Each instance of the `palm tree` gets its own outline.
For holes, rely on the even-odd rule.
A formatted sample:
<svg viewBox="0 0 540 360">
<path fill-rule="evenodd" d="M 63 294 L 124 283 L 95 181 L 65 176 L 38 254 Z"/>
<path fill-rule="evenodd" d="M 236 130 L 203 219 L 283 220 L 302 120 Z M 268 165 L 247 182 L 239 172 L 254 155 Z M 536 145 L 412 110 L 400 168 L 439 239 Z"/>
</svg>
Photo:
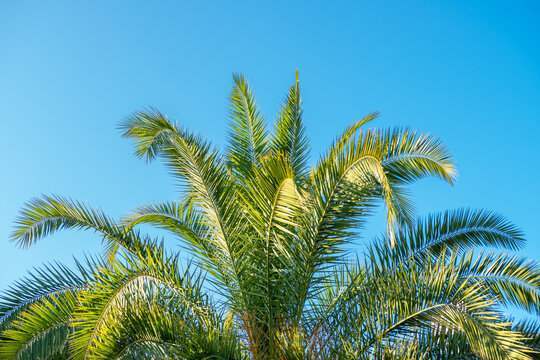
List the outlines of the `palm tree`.
<svg viewBox="0 0 540 360">
<path fill-rule="evenodd" d="M 77 261 L 74 270 L 60 264 L 49 264 L 15 283 L 2 296 L 0 306 L 0 357 L 4 359 L 107 359 L 162 358 L 185 359 L 532 359 L 540 348 L 538 323 L 516 321 L 506 314 L 509 307 L 519 308 L 535 316 L 540 313 L 540 264 L 512 253 L 526 243 L 520 230 L 500 215 L 482 210 L 461 209 L 416 219 L 406 185 L 430 175 L 452 184 L 456 174 L 454 162 L 443 144 L 433 136 L 405 129 L 378 130 L 366 127 L 378 114 L 371 114 L 347 128 L 318 162 L 309 167 L 309 144 L 304 127 L 298 75 L 288 93 L 271 132 L 267 128 L 244 76 L 235 75 L 230 101 L 231 126 L 225 153 L 154 109 L 133 113 L 121 126 L 124 136 L 135 141 L 135 155 L 148 161 L 162 158 L 182 187 L 180 201 L 144 205 L 118 221 L 103 212 L 59 196 L 45 196 L 29 202 L 18 217 L 12 239 L 24 248 L 60 229 L 89 229 L 102 235 L 105 256 Z M 386 234 L 367 244 L 363 255 L 349 252 L 367 216 L 382 199 L 388 222 Z M 175 253 L 141 231 L 141 224 L 167 230 L 183 244 L 183 250 Z"/>
</svg>

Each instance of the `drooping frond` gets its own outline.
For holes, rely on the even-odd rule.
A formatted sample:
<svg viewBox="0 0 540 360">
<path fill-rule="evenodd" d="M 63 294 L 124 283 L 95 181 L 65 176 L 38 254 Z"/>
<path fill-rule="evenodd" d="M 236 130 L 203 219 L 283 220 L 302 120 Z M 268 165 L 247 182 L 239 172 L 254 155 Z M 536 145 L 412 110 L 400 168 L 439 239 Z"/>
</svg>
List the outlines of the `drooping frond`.
<svg viewBox="0 0 540 360">
<path fill-rule="evenodd" d="M 72 312 L 77 300 L 77 292 L 71 290 L 49 296 L 37 302 L 30 304 L 25 310 L 20 313 L 18 317 L 2 335 L 6 339 L 0 347 L 0 358 L 18 359 L 45 359 L 60 352 L 64 352 L 67 347 L 68 336 L 71 332 Z"/>
<path fill-rule="evenodd" d="M 521 248 L 525 242 L 522 231 L 506 219 L 500 215 L 486 210 L 458 209 L 441 213 L 432 214 L 424 218 L 419 218 L 415 223 L 401 229 L 396 234 L 396 245 L 393 249 L 388 246 L 389 240 L 385 239 L 376 242 L 369 248 L 372 262 L 386 269 L 391 269 L 410 257 L 414 257 L 417 261 L 432 256 L 438 257 L 441 252 L 449 248 L 458 253 L 463 254 L 477 247 L 493 247 L 513 250 Z"/>
<path fill-rule="evenodd" d="M 124 222 L 126 229 L 131 229 L 140 224 L 146 224 L 153 225 L 168 231 L 177 236 L 185 243 L 193 247 L 197 253 L 204 257 L 212 257 L 215 251 L 210 239 L 211 229 L 205 221 L 203 216 L 188 202 L 181 203 L 177 202 L 163 202 L 165 203 L 151 204 L 138 208 L 131 214 L 125 217 Z"/>
<path fill-rule="evenodd" d="M 375 272 L 371 273 L 360 264 L 353 268 L 345 267 L 340 275 L 336 275 L 337 282 L 333 281 L 322 295 L 321 302 L 323 309 L 332 308 L 332 312 L 324 311 L 324 322 L 320 325 L 336 337 L 338 347 L 344 349 L 348 356 L 366 358 L 381 349 L 390 349 L 396 344 L 407 342 L 414 346 L 418 346 L 426 352 L 424 334 L 438 334 L 439 342 L 453 341 L 454 334 L 459 342 L 466 340 L 466 345 L 461 344 L 462 348 L 469 348 L 476 358 L 503 359 L 530 359 L 529 350 L 524 344 L 525 338 L 520 332 L 513 331 L 500 313 L 494 309 L 495 303 L 485 288 L 469 279 L 458 276 L 456 270 L 459 264 L 455 257 L 447 260 L 444 252 L 437 260 L 428 264 L 417 264 L 413 258 L 393 272 Z M 357 286 L 348 286 L 349 281 L 354 281 Z M 429 337 L 428 342 L 433 343 L 433 338 Z M 440 349 L 444 354 L 446 346 Z M 358 268 L 363 273 L 359 277 Z"/>
<path fill-rule="evenodd" d="M 203 218 L 193 207 L 189 202 L 162 202 L 164 203 L 149 204 L 135 209 L 132 213 L 125 217 L 123 222 L 127 229 L 132 228 L 140 224 L 149 224 L 154 225 L 170 232 L 180 237 L 204 237 L 208 236 L 209 229 L 204 222 Z"/>
<path fill-rule="evenodd" d="M 383 166 L 388 173 L 389 178 L 402 184 L 408 184 L 428 176 L 438 177 L 452 185 L 457 176 L 457 172 L 454 161 L 445 145 L 438 139 L 426 133 L 419 133 L 416 131 L 407 130 L 403 131 L 396 129 L 396 130 L 385 133 L 383 142 L 389 144 L 388 153 L 383 162 Z"/>
<path fill-rule="evenodd" d="M 119 128 L 122 132 L 123 136 L 134 140 L 135 146 L 135 155 L 140 159 L 144 159 L 147 161 L 154 161 L 170 143 L 170 137 L 181 132 L 180 128 L 175 124 L 170 121 L 167 117 L 154 108 L 136 112 L 119 124 Z"/>
<path fill-rule="evenodd" d="M 213 230 L 205 220 L 204 216 L 192 206 L 194 205 L 188 201 L 183 203 L 173 202 L 169 202 L 157 204 L 151 204 L 138 208 L 131 214 L 124 218 L 124 224 L 128 230 L 140 224 L 153 225 L 166 230 L 177 236 L 182 243 L 192 254 L 196 256 L 206 270 L 215 278 L 226 284 L 230 273 L 230 264 L 227 257 L 223 255 L 222 250 L 215 242 L 212 236 Z"/>
<path fill-rule="evenodd" d="M 78 274 L 61 264 L 47 265 L 42 269 L 37 269 L 28 276 L 17 281 L 2 293 L 0 300 L 0 331 L 9 327 L 10 323 L 19 316 L 20 312 L 25 309 L 28 305 L 47 297 L 59 293 L 72 289 L 79 289 L 85 286 L 86 281 L 85 277 Z"/>
<path fill-rule="evenodd" d="M 525 310 L 537 316 L 540 315 L 540 263 L 517 255 L 512 255 L 504 253 L 487 252 L 489 253 L 479 252 L 481 253 L 473 257 L 471 252 L 468 256 L 464 256 L 456 272 L 461 276 L 470 279 L 471 282 L 477 282 L 483 285 L 500 305 L 511 306 Z"/>
<path fill-rule="evenodd" d="M 514 330 L 522 333 L 526 340 L 524 342 L 532 351 L 531 357 L 536 360 L 540 359 L 540 324 L 537 319 L 532 320 L 527 320 L 516 322 L 514 326 Z"/>
<path fill-rule="evenodd" d="M 116 244 L 130 250 L 134 250 L 139 247 L 139 239 L 125 232 L 124 229 L 102 211 L 94 209 L 79 202 L 70 200 L 59 196 L 42 196 L 42 198 L 36 198 L 27 203 L 15 221 L 16 225 L 11 237 L 11 241 L 16 242 L 19 246 L 26 248 L 43 238 L 57 231 L 65 229 L 76 229 L 93 230 L 101 235 L 105 246 L 113 250 L 117 249 Z M 115 256 L 115 251 L 110 251 L 107 259 L 111 260 Z"/>
<path fill-rule="evenodd" d="M 200 212 L 204 217 L 204 221 L 209 230 L 211 236 L 225 270 L 218 275 L 218 279 L 232 289 L 240 284 L 239 274 L 242 270 L 241 259 L 238 255 L 244 243 L 237 241 L 234 234 L 242 231 L 238 220 L 243 214 L 238 211 L 236 185 L 231 179 L 217 148 L 212 147 L 209 143 L 197 136 L 181 129 L 157 111 L 136 113 L 122 124 L 124 136 L 135 139 L 137 153 L 141 156 L 152 155 L 152 159 L 158 155 L 164 159 L 174 175 L 180 179 L 186 186 L 186 196 Z"/>
<path fill-rule="evenodd" d="M 187 187 L 188 195 L 207 217 L 208 222 L 212 225 L 220 238 L 225 238 L 228 226 L 226 212 L 230 212 L 231 199 L 234 199 L 234 185 L 230 180 L 218 150 L 199 137 L 181 129 L 157 111 L 136 113 L 123 123 L 124 136 L 135 139 L 136 151 L 141 156 L 151 156 L 151 160 L 157 155 L 163 157 L 173 174 L 181 179 Z"/>
<path fill-rule="evenodd" d="M 341 244 L 351 240 L 369 208 L 375 198 L 382 198 L 387 208 L 390 239 L 394 239 L 393 233 L 397 226 L 409 223 L 412 219 L 413 208 L 406 192 L 389 176 L 385 165 L 398 158 L 405 158 L 422 151 L 429 152 L 423 144 L 424 135 L 419 136 L 409 131 L 386 131 L 366 130 L 355 134 L 353 130 L 361 127 L 358 125 L 345 132 L 342 138 L 338 139 L 328 153 L 313 169 L 310 176 L 312 199 L 310 218 L 310 224 L 305 228 L 309 232 L 302 236 L 308 239 L 311 246 L 306 263 L 309 269 L 305 279 L 310 279 L 320 265 L 338 256 Z M 453 164 L 447 163 L 446 154 L 441 159 L 440 168 L 446 171 L 447 176 L 452 176 Z M 438 175 L 427 168 L 421 176 Z M 415 148 L 411 143 L 420 145 L 420 149 Z M 436 152 L 432 158 L 439 160 Z M 408 141 L 398 141 L 401 139 L 411 139 Z M 423 166 L 422 162 L 417 166 Z M 369 116 L 366 121 L 373 117 Z"/>
<path fill-rule="evenodd" d="M 212 318 L 208 317 L 205 321 L 201 322 L 177 311 L 171 312 L 172 302 L 166 303 L 133 300 L 116 313 L 113 323 L 104 329 L 100 334 L 104 340 L 99 343 L 100 350 L 88 358 L 108 358 L 127 359 L 150 358 L 180 359 L 209 358 L 233 359 L 238 358 L 239 348 L 237 338 L 228 324 L 217 317 Z"/>
<path fill-rule="evenodd" d="M 312 169 L 311 178 L 315 194 L 316 209 L 320 212 L 318 216 L 319 227 L 324 229 L 326 218 L 332 219 L 332 232 L 339 231 L 340 227 L 350 229 L 356 226 L 353 207 L 341 207 L 342 199 L 349 197 L 351 192 L 356 191 L 370 192 L 372 197 L 378 194 L 383 198 L 388 212 L 389 232 L 391 236 L 397 225 L 403 225 L 411 220 L 413 210 L 406 192 L 400 186 L 400 177 L 396 176 L 388 166 L 401 159 L 408 159 L 414 163 L 414 167 L 401 169 L 401 177 L 405 176 L 409 179 L 419 179 L 426 176 L 438 176 L 448 181 L 454 176 L 454 166 L 448 154 L 436 139 L 423 134 L 419 135 L 408 130 L 379 131 L 378 130 L 359 131 L 358 135 L 347 133 L 343 136 L 348 139 L 338 139 L 326 156 Z M 429 157 L 431 162 L 415 161 L 419 158 Z M 340 208 L 339 214 L 334 216 L 333 206 Z M 356 208 L 359 202 L 355 201 Z"/>
</svg>

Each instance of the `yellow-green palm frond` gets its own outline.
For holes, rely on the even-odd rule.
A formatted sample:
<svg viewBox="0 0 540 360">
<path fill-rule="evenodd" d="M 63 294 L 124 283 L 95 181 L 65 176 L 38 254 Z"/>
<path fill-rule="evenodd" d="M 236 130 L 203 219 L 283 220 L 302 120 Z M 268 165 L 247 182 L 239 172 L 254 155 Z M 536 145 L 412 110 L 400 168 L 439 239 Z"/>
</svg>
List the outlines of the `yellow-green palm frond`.
<svg viewBox="0 0 540 360">
<path fill-rule="evenodd" d="M 260 162 L 260 157 L 266 153 L 268 146 L 266 123 L 257 106 L 252 89 L 243 75 L 239 74 L 233 74 L 234 86 L 230 96 L 230 128 L 228 136 L 227 162 L 236 174 L 245 179 L 250 177 L 253 170 L 259 166 Z"/>
<path fill-rule="evenodd" d="M 275 123 L 273 136 L 271 140 L 271 147 L 274 152 L 282 154 L 288 158 L 293 170 L 295 181 L 304 182 L 308 175 L 309 143 L 303 119 L 303 109 L 298 76 L 298 71 L 296 71 L 296 79 L 295 84 L 291 86 L 283 104 L 279 112 L 279 115 Z"/>
<path fill-rule="evenodd" d="M 105 258 L 109 261 L 113 260 L 117 250 L 120 246 L 133 251 L 139 248 L 142 240 L 133 234 L 127 234 L 120 224 L 108 216 L 101 209 L 94 209 L 82 203 L 59 196 L 44 196 L 36 198 L 26 204 L 15 221 L 16 225 L 11 235 L 11 241 L 16 242 L 23 248 L 27 248 L 48 235 L 64 229 L 78 229 L 91 230 L 101 234 L 103 241 Z"/>
</svg>

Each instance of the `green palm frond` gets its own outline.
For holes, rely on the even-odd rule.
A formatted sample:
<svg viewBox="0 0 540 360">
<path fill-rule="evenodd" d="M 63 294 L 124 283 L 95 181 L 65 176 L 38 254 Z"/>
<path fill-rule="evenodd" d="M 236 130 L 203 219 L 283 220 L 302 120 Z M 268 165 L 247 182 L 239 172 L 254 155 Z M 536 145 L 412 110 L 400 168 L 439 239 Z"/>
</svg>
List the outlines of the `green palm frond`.
<svg viewBox="0 0 540 360">
<path fill-rule="evenodd" d="M 2 296 L 0 303 L 0 337 L 4 338 L 0 346 L 0 358 L 28 359 L 32 358 L 49 358 L 60 357 L 67 352 L 67 337 L 71 332 L 72 312 L 76 302 L 78 294 L 87 289 L 89 281 L 93 280 L 95 269 L 104 265 L 98 260 L 87 258 L 84 263 L 76 261 L 76 271 L 70 269 L 66 266 L 58 263 L 52 264 L 36 269 L 28 276 L 14 283 Z"/>
<path fill-rule="evenodd" d="M 7 339 L 2 347 L 0 347 L 0 357 L 4 358 L 21 359 L 34 359 L 47 358 L 52 355 L 63 352 L 67 345 L 68 336 L 72 331 L 71 325 L 72 319 L 71 315 L 77 299 L 77 292 L 70 291 L 66 291 L 62 293 L 51 295 L 47 298 L 29 305 L 2 335 Z"/>
<path fill-rule="evenodd" d="M 389 144 L 388 152 L 383 162 L 383 166 L 388 173 L 388 177 L 392 180 L 407 184 L 418 180 L 427 176 L 434 176 L 452 184 L 457 176 L 457 172 L 453 158 L 449 153 L 445 145 L 438 139 L 426 133 L 419 133 L 416 131 L 395 129 L 381 134 L 384 139 L 383 142 Z"/>
<path fill-rule="evenodd" d="M 177 255 L 166 255 L 161 248 L 153 246 L 147 249 L 144 254 L 132 255 L 126 254 L 125 264 L 116 262 L 111 268 L 102 268 L 94 281 L 88 285 L 93 291 L 81 292 L 77 300 L 78 304 L 74 310 L 74 327 L 78 330 L 71 335 L 72 339 L 70 345 L 75 358 L 94 358 L 111 347 L 117 345 L 116 339 L 104 337 L 110 324 L 117 320 L 124 312 L 125 308 L 133 304 L 142 304 L 147 302 L 167 305 L 167 311 L 181 317 L 188 316 L 184 321 L 204 318 L 211 309 L 204 305 L 204 298 L 200 288 L 202 279 L 197 273 L 191 274 L 188 269 L 183 272 L 179 268 Z"/>
<path fill-rule="evenodd" d="M 87 258 L 84 264 L 76 261 L 77 271 L 72 270 L 65 265 L 58 263 L 46 265 L 41 268 L 34 269 L 28 276 L 17 281 L 6 290 L 2 294 L 0 298 L 0 331 L 8 329 L 11 325 L 13 321 L 20 317 L 20 313 L 26 310 L 30 305 L 38 303 L 42 301 L 46 301 L 52 296 L 58 296 L 63 293 L 68 292 L 77 292 L 83 289 L 87 286 L 87 282 L 93 277 L 93 269 L 102 265 L 100 262 L 91 258 Z"/>
<path fill-rule="evenodd" d="M 223 240 L 227 237 L 229 228 L 228 216 L 235 216 L 231 213 L 232 201 L 235 197 L 235 185 L 230 180 L 218 150 L 197 136 L 180 129 L 159 113 L 152 112 L 150 113 L 136 113 L 123 124 L 124 136 L 134 139 L 136 144 L 136 153 L 153 159 L 157 155 L 162 156 L 174 175 L 180 178 L 187 187 L 188 194 L 206 215 L 209 222 L 218 236 Z"/>
<path fill-rule="evenodd" d="M 237 211 L 238 207 L 235 183 L 230 180 L 229 176 L 218 150 L 197 136 L 181 129 L 156 111 L 147 113 L 136 113 L 120 126 L 124 131 L 124 136 L 135 139 L 137 154 L 142 157 L 147 156 L 153 159 L 158 155 L 163 157 L 173 174 L 179 178 L 186 186 L 187 196 L 204 216 L 218 254 L 215 258 L 220 260 L 220 272 L 214 274 L 221 282 L 231 288 L 236 284 L 240 284 L 240 274 L 242 270 L 242 265 L 239 253 L 243 244 L 236 240 L 233 233 L 243 230 L 237 226 L 239 217 L 243 215 Z"/>
<path fill-rule="evenodd" d="M 131 359 L 152 357 L 163 358 L 216 358 L 231 359 L 238 358 L 239 348 L 235 334 L 225 325 L 218 323 L 218 318 L 210 319 L 203 323 L 199 323 L 188 317 L 170 311 L 169 304 L 161 304 L 132 301 L 116 314 L 114 322 L 116 326 L 108 326 L 101 335 L 104 340 L 99 344 L 101 348 L 95 350 L 95 355 L 89 357 Z"/>
<path fill-rule="evenodd" d="M 298 181 L 302 181 L 307 178 L 308 172 L 307 164 L 309 157 L 309 144 L 303 119 L 303 110 L 298 75 L 298 71 L 296 71 L 296 83 L 290 87 L 289 92 L 280 111 L 277 119 L 275 125 L 273 138 L 271 140 L 273 151 L 279 154 L 284 154 L 289 160 L 293 169 L 294 177 Z"/>
<path fill-rule="evenodd" d="M 459 337 L 465 336 L 467 345 L 478 358 L 496 358 L 529 359 L 522 334 L 511 330 L 500 313 L 493 308 L 495 302 L 481 284 L 473 282 L 469 279 L 457 276 L 456 270 L 460 263 L 454 258 L 447 260 L 443 253 L 434 263 L 418 265 L 411 257 L 406 265 L 391 273 L 362 271 L 361 277 L 357 271 L 365 268 L 360 264 L 352 268 L 345 267 L 337 277 L 346 281 L 333 283 L 324 294 L 322 304 L 335 308 L 331 313 L 325 312 L 325 326 L 330 334 L 336 334 L 340 340 L 346 338 L 346 344 L 343 348 L 348 349 L 349 355 L 361 358 L 367 354 L 405 342 L 424 346 L 422 337 L 425 332 L 440 334 L 440 341 L 453 338 L 454 334 Z M 357 286 L 350 287 L 346 300 L 340 302 L 339 308 L 335 306 L 336 294 L 342 295 L 347 280 L 356 282 Z"/>
<path fill-rule="evenodd" d="M 536 360 L 540 358 L 540 324 L 537 319 L 530 319 L 516 322 L 513 327 L 515 331 L 522 333 L 526 340 L 523 342 L 532 350 L 531 357 Z"/>
<path fill-rule="evenodd" d="M 493 252 L 485 253 L 481 253 L 473 257 L 472 253 L 464 257 L 458 271 L 459 275 L 467 278 L 471 281 L 481 283 L 499 303 L 507 306 L 511 306 L 523 309 L 537 316 L 540 314 L 540 264 L 534 261 L 517 255 L 504 254 L 498 254 Z"/>
<path fill-rule="evenodd" d="M 229 145 L 227 155 L 227 161 L 235 172 L 245 178 L 249 178 L 253 170 L 259 166 L 261 156 L 267 152 L 268 143 L 266 125 L 263 117 L 259 111 L 252 90 L 244 76 L 240 74 L 233 74 L 234 86 L 230 96 L 230 130 L 228 136 Z"/>
<path fill-rule="evenodd" d="M 366 124 L 374 120 L 379 116 L 379 112 L 374 112 L 365 116 L 347 127 L 340 136 L 339 135 L 331 146 L 328 152 L 323 161 L 328 162 L 332 162 L 343 150 L 350 141 L 352 137 L 356 135 L 359 130 Z"/>
<path fill-rule="evenodd" d="M 477 247 L 490 247 L 514 250 L 521 248 L 525 242 L 522 231 L 502 216 L 486 210 L 459 209 L 440 213 L 432 214 L 424 218 L 420 218 L 414 223 L 409 226 L 403 227 L 395 235 L 397 244 L 394 248 L 388 247 L 389 239 L 384 238 L 374 243 L 369 249 L 372 263 L 380 264 L 384 269 L 391 269 L 405 259 L 412 257 L 419 260 L 432 256 L 438 257 L 441 252 L 449 248 L 455 252 L 463 254 Z"/>
<path fill-rule="evenodd" d="M 135 155 L 140 159 L 145 159 L 147 162 L 155 160 L 162 152 L 164 148 L 169 145 L 171 135 L 177 134 L 182 131 L 176 124 L 172 122 L 164 115 L 154 108 L 147 109 L 149 110 L 135 112 L 130 116 L 120 123 L 119 128 L 122 132 L 123 136 L 134 140 L 135 146 Z"/>
<path fill-rule="evenodd" d="M 23 248 L 27 248 L 46 236 L 63 229 L 76 229 L 93 230 L 102 236 L 105 249 L 105 257 L 111 262 L 119 246 L 123 246 L 127 249 L 134 250 L 140 246 L 140 240 L 133 236 L 127 235 L 123 228 L 100 210 L 93 209 L 87 205 L 58 196 L 42 196 L 42 198 L 35 198 L 26 204 L 15 221 L 16 225 L 11 235 L 11 240 Z"/>
<path fill-rule="evenodd" d="M 163 203 L 146 205 L 137 209 L 131 214 L 125 217 L 123 223 L 127 229 L 132 229 L 140 224 L 144 224 L 153 225 L 168 231 L 177 236 L 196 255 L 203 261 L 206 259 L 215 259 L 218 250 L 212 242 L 210 238 L 212 229 L 208 225 L 203 215 L 194 209 L 193 204 L 187 202 L 183 203 L 175 202 L 165 202 Z M 216 264 L 212 262 L 207 265 Z"/>
</svg>

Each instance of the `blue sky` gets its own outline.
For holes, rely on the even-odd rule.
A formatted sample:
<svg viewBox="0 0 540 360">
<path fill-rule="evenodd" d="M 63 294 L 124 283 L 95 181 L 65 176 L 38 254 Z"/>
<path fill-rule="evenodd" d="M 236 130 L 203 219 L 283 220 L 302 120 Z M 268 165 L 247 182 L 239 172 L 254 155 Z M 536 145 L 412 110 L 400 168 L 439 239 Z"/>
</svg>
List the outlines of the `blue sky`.
<svg viewBox="0 0 540 360">
<path fill-rule="evenodd" d="M 135 159 L 130 143 L 120 137 L 116 125 L 130 112 L 152 105 L 217 143 L 224 144 L 228 95 L 234 72 L 243 72 L 251 81 L 264 114 L 272 121 L 288 86 L 293 83 L 295 67 L 299 69 L 305 104 L 305 116 L 315 159 L 344 127 L 375 109 L 382 113 L 374 126 L 405 126 L 427 131 L 443 139 L 457 159 L 460 176 L 454 188 L 430 179 L 413 186 L 419 215 L 456 207 L 488 208 L 503 213 L 524 230 L 530 244 L 521 252 L 540 261 L 539 196 L 540 72 L 540 5 L 535 1 L 453 1 L 249 2 L 25 1 L 3 0 L 0 5 L 0 143 L 4 146 L 0 156 L 0 290 L 26 273 L 29 268 L 54 260 L 70 263 L 73 256 L 99 252 L 101 242 L 96 234 L 71 231 L 51 236 L 28 250 L 21 250 L 8 241 L 14 219 L 23 203 L 40 194 L 60 194 L 91 204 L 117 217 L 146 202 L 175 199 L 177 188 L 160 163 L 147 165 Z M 383 222 L 373 216 L 364 233 L 364 239 L 385 230 Z"/>
</svg>

